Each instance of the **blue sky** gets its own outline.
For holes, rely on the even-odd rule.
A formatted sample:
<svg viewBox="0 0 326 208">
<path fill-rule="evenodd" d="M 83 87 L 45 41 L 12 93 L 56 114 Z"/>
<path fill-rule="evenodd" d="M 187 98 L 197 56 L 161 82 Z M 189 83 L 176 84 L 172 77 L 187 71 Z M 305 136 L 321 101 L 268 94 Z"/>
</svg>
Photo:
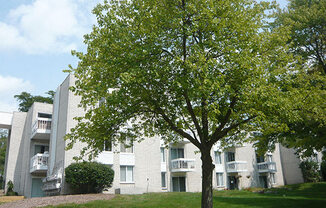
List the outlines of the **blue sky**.
<svg viewBox="0 0 326 208">
<path fill-rule="evenodd" d="M 67 74 L 62 72 L 63 69 L 67 69 L 69 64 L 76 66 L 78 60 L 70 54 L 71 49 L 75 49 L 79 51 L 84 51 L 85 47 L 83 44 L 83 35 L 90 32 L 92 25 L 96 23 L 95 17 L 91 13 L 92 8 L 102 0 L 0 0 L 0 111 L 16 111 L 18 104 L 13 97 L 15 94 L 19 94 L 23 91 L 27 91 L 34 95 L 45 95 L 44 93 L 50 90 L 55 90 L 59 84 L 63 81 Z M 287 4 L 286 0 L 276 0 L 283 7 Z"/>
</svg>

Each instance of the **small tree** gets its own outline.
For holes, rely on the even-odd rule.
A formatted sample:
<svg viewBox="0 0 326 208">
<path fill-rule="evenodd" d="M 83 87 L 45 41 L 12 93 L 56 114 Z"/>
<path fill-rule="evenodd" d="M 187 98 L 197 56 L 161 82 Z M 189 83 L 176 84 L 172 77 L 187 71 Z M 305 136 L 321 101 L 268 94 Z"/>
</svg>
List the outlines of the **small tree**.
<svg viewBox="0 0 326 208">
<path fill-rule="evenodd" d="M 308 160 L 301 162 L 299 167 L 301 168 L 302 173 L 304 180 L 304 182 L 316 182 L 320 181 L 319 167 L 317 162 Z"/>
<path fill-rule="evenodd" d="M 78 163 L 74 163 L 68 166 L 65 170 L 65 174 L 66 174 L 65 178 L 67 183 L 70 184 L 77 193 L 100 193 L 106 187 L 111 186 L 113 179 L 114 175 L 114 171 L 107 165 L 95 162 L 84 162 Z"/>
</svg>

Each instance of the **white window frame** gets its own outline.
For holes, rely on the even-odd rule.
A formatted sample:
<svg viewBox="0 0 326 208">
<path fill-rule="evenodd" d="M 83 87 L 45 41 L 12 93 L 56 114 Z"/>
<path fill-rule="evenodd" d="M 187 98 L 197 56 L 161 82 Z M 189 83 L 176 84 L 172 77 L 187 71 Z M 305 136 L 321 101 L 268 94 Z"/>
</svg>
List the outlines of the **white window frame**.
<svg viewBox="0 0 326 208">
<path fill-rule="evenodd" d="M 216 181 L 217 187 L 224 187 L 224 174 L 222 173 L 216 173 Z M 219 180 L 220 176 L 219 178 L 219 175 L 223 176 L 221 177 L 222 181 Z M 219 183 L 220 181 L 220 185 Z"/>
<path fill-rule="evenodd" d="M 222 164 L 222 156 L 221 158 L 222 153 L 219 151 L 214 151 L 214 156 L 215 164 Z M 219 162 L 217 162 L 216 157 L 217 159 L 217 155 L 220 155 L 218 156 L 219 158 Z"/>
<path fill-rule="evenodd" d="M 132 144 L 130 140 L 131 139 L 127 139 L 125 142 L 125 143 L 122 143 L 121 141 L 120 146 L 120 152 L 122 153 L 126 153 L 133 154 L 134 152 L 134 145 Z M 126 145 L 124 144 L 129 144 L 131 143 L 131 146 L 132 147 L 126 147 Z M 129 149 L 131 151 L 125 151 Z"/>
<path fill-rule="evenodd" d="M 120 183 L 134 183 L 134 166 L 131 166 L 121 165 L 120 168 Z M 125 174 L 127 174 L 123 177 L 125 177 L 125 181 L 122 180 L 122 172 L 121 170 L 124 169 L 125 169 Z M 131 169 L 131 181 L 129 176 L 128 178 L 128 173 L 130 173 L 130 167 Z"/>
<path fill-rule="evenodd" d="M 166 158 L 165 149 L 164 147 L 160 147 L 161 157 L 161 162 L 164 163 L 166 162 Z"/>
<path fill-rule="evenodd" d="M 161 187 L 162 189 L 166 189 L 167 187 L 167 176 L 166 172 L 161 172 Z M 163 186 L 163 180 L 162 180 L 164 177 L 164 185 L 166 186 Z"/>
<path fill-rule="evenodd" d="M 270 173 L 270 180 L 271 184 L 276 184 L 276 177 L 275 173 Z"/>
</svg>

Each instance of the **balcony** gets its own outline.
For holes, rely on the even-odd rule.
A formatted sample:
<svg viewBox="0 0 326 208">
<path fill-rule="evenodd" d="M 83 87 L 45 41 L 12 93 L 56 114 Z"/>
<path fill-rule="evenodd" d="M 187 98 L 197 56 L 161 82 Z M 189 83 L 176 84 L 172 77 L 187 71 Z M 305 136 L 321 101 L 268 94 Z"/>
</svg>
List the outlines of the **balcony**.
<svg viewBox="0 0 326 208">
<path fill-rule="evenodd" d="M 31 158 L 30 165 L 30 173 L 46 173 L 48 168 L 48 162 L 49 154 L 47 153 L 39 153 L 35 155 Z"/>
<path fill-rule="evenodd" d="M 227 162 L 226 165 L 227 172 L 230 173 L 246 172 L 247 170 L 247 162 L 245 161 L 230 161 L 232 162 Z"/>
<path fill-rule="evenodd" d="M 194 171 L 195 169 L 195 160 L 193 159 L 178 158 L 178 159 L 171 160 L 171 172 L 187 172 Z"/>
<path fill-rule="evenodd" d="M 259 173 L 274 172 L 276 172 L 276 163 L 274 162 L 260 162 L 262 163 L 257 163 L 257 168 Z"/>
<path fill-rule="evenodd" d="M 32 127 L 32 133 L 31 138 L 33 139 L 37 139 L 46 140 L 50 139 L 51 127 L 51 119 L 47 118 L 37 118 L 37 119 L 34 123 Z"/>
</svg>

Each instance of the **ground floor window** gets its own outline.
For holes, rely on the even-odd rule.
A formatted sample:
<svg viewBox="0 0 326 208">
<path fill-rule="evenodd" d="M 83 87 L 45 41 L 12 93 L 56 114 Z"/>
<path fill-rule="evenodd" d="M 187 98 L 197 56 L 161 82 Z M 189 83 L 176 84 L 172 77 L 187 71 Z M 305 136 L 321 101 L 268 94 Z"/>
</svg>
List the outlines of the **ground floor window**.
<svg viewBox="0 0 326 208">
<path fill-rule="evenodd" d="M 134 182 L 133 170 L 133 166 L 120 166 L 120 182 Z"/>
<path fill-rule="evenodd" d="M 270 173 L 270 180 L 272 184 L 275 184 L 276 182 L 275 177 L 275 173 Z"/>
<path fill-rule="evenodd" d="M 162 188 L 166 188 L 166 172 L 161 172 L 161 184 Z"/>
<path fill-rule="evenodd" d="M 216 173 L 217 186 L 224 186 L 223 173 Z"/>
</svg>

